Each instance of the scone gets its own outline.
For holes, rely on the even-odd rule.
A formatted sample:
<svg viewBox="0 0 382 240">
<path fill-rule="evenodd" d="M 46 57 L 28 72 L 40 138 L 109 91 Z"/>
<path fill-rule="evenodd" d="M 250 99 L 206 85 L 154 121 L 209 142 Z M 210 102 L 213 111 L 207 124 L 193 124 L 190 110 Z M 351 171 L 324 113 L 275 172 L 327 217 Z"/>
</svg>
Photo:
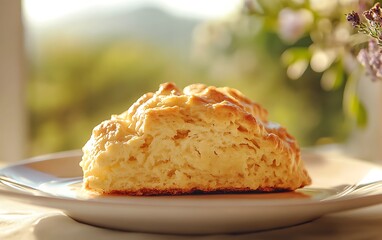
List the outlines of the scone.
<svg viewBox="0 0 382 240">
<path fill-rule="evenodd" d="M 94 128 L 90 139 L 83 148 L 83 157 L 80 165 L 84 173 L 83 183 L 85 189 L 101 194 L 156 195 L 169 195 L 210 192 L 249 192 L 256 191 L 265 192 L 294 190 L 310 184 L 311 180 L 300 157 L 300 151 L 295 139 L 283 127 L 267 120 L 267 111 L 258 104 L 251 101 L 237 90 L 228 87 L 220 88 L 198 84 L 189 85 L 182 91 L 170 82 L 161 85 L 157 92 L 144 94 L 125 112 L 119 115 L 114 115 Z"/>
</svg>

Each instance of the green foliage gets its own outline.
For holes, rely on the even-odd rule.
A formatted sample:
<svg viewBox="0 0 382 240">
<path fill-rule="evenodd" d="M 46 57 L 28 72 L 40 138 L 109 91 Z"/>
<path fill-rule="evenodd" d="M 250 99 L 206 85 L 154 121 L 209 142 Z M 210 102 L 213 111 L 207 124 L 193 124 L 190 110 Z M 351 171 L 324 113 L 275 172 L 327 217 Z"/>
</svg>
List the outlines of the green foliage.
<svg viewBox="0 0 382 240">
<path fill-rule="evenodd" d="M 315 144 L 322 138 L 337 142 L 345 140 L 351 124 L 346 118 L 342 109 L 343 95 L 347 75 L 343 66 L 344 44 L 339 44 L 335 51 L 328 45 L 329 50 L 321 46 L 323 42 L 316 42 L 307 32 L 302 34 L 292 42 L 284 40 L 277 31 L 276 26 L 279 12 L 289 3 L 285 1 L 272 1 L 272 4 L 266 7 L 266 13 L 247 15 L 239 15 L 227 22 L 221 23 L 210 23 L 204 28 L 208 30 L 202 37 L 210 39 L 210 44 L 199 46 L 199 51 L 208 56 L 214 56 L 214 61 L 208 61 L 208 69 L 222 69 L 221 73 L 227 71 L 227 66 L 231 67 L 232 71 L 224 74 L 210 74 L 209 76 L 220 82 L 226 82 L 243 90 L 248 96 L 266 106 L 270 113 L 270 119 L 282 123 L 295 136 L 303 146 Z M 230 43 L 219 49 L 219 55 L 213 49 L 217 44 L 210 32 L 221 32 L 225 34 L 219 38 L 231 39 Z M 253 62 L 252 67 L 242 68 L 249 62 Z M 237 56 L 247 56 L 241 60 Z M 279 4 L 272 5 L 274 2 L 283 2 Z M 315 27 L 311 25 L 306 31 Z M 305 6 L 297 6 L 301 8 Z"/>
<path fill-rule="evenodd" d="M 31 142 L 30 154 L 33 155 L 50 152 L 81 148 L 90 136 L 92 130 L 97 124 L 115 114 L 125 111 L 135 100 L 147 91 L 155 91 L 162 82 L 171 81 L 183 86 L 191 82 L 191 74 L 184 63 L 164 50 L 149 44 L 125 40 L 100 46 L 85 46 L 81 44 L 69 43 L 62 41 L 54 41 L 45 45 L 45 50 L 40 61 L 35 61 L 30 70 L 31 77 L 28 88 L 28 103 L 31 122 L 30 134 Z"/>
<path fill-rule="evenodd" d="M 111 115 L 123 112 L 139 97 L 146 92 L 155 91 L 162 82 L 174 82 L 181 87 L 198 82 L 219 86 L 229 86 L 238 89 L 255 101 L 265 106 L 269 111 L 271 120 L 279 122 L 295 136 L 303 147 L 315 144 L 323 139 L 333 141 L 343 141 L 346 137 L 350 126 L 342 110 L 344 94 L 347 83 L 348 74 L 344 69 L 344 61 L 346 54 L 345 43 L 333 42 L 333 37 L 342 25 L 340 12 L 348 9 L 337 9 L 333 12 L 327 13 L 312 9 L 307 1 L 281 1 L 260 1 L 258 13 L 253 10 L 252 15 L 240 14 L 223 21 L 203 24 L 197 28 L 191 61 L 181 58 L 169 49 L 148 42 L 123 39 L 102 44 L 86 44 L 62 38 L 52 39 L 44 45 L 39 58 L 31 60 L 28 93 L 29 114 L 31 121 L 30 135 L 31 143 L 30 155 L 80 148 L 84 145 L 94 127 Z M 286 8 L 290 8 L 307 18 L 308 24 L 298 36 L 291 39 L 285 39 L 277 29 L 279 13 Z M 357 117 L 359 125 L 364 125 L 367 120 L 365 109 L 356 97 L 347 94 L 348 112 Z"/>
<path fill-rule="evenodd" d="M 348 110 L 350 114 L 356 117 L 357 125 L 361 127 L 365 127 L 367 123 L 367 114 L 366 110 L 364 106 L 360 101 L 357 95 L 353 94 L 351 97 L 348 104 Z"/>
</svg>

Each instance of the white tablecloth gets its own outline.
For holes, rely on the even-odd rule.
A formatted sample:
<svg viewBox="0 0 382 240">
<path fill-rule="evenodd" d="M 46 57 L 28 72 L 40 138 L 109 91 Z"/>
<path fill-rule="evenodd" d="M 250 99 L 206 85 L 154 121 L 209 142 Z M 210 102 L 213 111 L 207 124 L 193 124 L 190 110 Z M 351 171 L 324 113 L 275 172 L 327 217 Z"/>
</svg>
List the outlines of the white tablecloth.
<svg viewBox="0 0 382 240">
<path fill-rule="evenodd" d="M 245 234 L 197 236 L 161 235 L 142 233 L 123 232 L 95 227 L 77 222 L 56 210 L 19 203 L 5 197 L 1 197 L 0 202 L 0 239 L 3 240 L 13 239 L 17 240 L 28 239 L 50 239 L 61 240 L 90 239 L 94 240 L 99 239 L 152 239 L 156 240 L 173 239 L 202 239 L 207 240 L 214 239 L 218 240 L 237 239 L 293 239 L 297 240 L 302 239 L 334 239 L 339 240 L 344 239 L 348 240 L 357 239 L 382 239 L 382 204 L 370 207 L 333 214 L 322 217 L 314 221 L 297 226 L 274 230 Z"/>
</svg>

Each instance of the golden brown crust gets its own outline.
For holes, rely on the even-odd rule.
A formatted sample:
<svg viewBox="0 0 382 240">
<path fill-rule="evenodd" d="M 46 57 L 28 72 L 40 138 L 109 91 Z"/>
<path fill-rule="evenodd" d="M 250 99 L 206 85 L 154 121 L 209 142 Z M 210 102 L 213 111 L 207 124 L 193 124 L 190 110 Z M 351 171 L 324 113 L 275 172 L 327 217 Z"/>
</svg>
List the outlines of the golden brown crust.
<svg viewBox="0 0 382 240">
<path fill-rule="evenodd" d="M 310 184 L 311 180 L 300 158 L 300 149 L 294 137 L 288 133 L 286 129 L 269 121 L 267 111 L 258 104 L 250 100 L 237 90 L 225 87 L 221 88 L 199 84 L 188 85 L 182 92 L 172 83 L 161 84 L 158 92 L 145 94 L 125 112 L 119 115 L 113 115 L 111 119 L 105 121 L 95 128 L 91 138 L 83 148 L 84 154 L 81 166 L 84 172 L 84 188 L 104 194 L 119 193 L 131 195 L 153 195 L 190 194 L 196 192 L 264 192 L 296 189 Z"/>
</svg>

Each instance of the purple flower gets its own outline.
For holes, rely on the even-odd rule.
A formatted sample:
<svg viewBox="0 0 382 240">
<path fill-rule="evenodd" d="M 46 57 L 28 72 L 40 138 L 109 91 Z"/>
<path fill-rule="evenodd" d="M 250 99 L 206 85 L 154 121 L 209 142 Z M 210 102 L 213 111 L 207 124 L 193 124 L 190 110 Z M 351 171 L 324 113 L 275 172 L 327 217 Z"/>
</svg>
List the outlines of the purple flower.
<svg viewBox="0 0 382 240">
<path fill-rule="evenodd" d="M 378 79 L 378 80 L 382 79 L 382 52 L 378 44 L 375 40 L 370 40 L 367 49 L 362 49 L 359 53 L 357 57 L 358 61 L 365 67 L 366 71 L 366 72 L 374 81 Z"/>
<path fill-rule="evenodd" d="M 309 29 L 312 24 L 314 20 L 311 11 L 306 9 L 294 10 L 290 8 L 285 8 L 279 12 L 278 20 L 279 30 L 279 34 L 281 38 L 285 41 L 290 42 L 295 42 Z"/>
<path fill-rule="evenodd" d="M 381 12 L 382 12 L 381 10 L 380 3 L 376 3 L 371 9 L 371 10 L 374 14 L 376 16 L 380 19 L 381 17 Z"/>
<path fill-rule="evenodd" d="M 367 21 L 361 21 L 360 17 L 358 13 L 354 11 L 346 15 L 347 19 L 358 32 L 361 33 L 368 35 L 372 38 L 376 40 L 378 45 L 382 48 L 382 9 L 379 3 L 377 3 L 371 8 L 363 12 L 363 15 Z"/>
<path fill-rule="evenodd" d="M 363 14 L 366 19 L 370 21 L 374 21 L 373 13 L 369 10 L 365 11 L 364 10 Z"/>
<path fill-rule="evenodd" d="M 348 21 L 353 25 L 351 26 L 355 27 L 359 26 L 361 22 L 360 19 L 359 14 L 354 11 L 353 11 L 345 16 L 347 16 L 347 21 Z"/>
<path fill-rule="evenodd" d="M 379 3 L 376 3 L 372 8 L 363 12 L 364 17 L 369 21 L 370 25 L 375 26 L 380 26 L 382 22 L 382 11 L 381 7 Z"/>
</svg>

